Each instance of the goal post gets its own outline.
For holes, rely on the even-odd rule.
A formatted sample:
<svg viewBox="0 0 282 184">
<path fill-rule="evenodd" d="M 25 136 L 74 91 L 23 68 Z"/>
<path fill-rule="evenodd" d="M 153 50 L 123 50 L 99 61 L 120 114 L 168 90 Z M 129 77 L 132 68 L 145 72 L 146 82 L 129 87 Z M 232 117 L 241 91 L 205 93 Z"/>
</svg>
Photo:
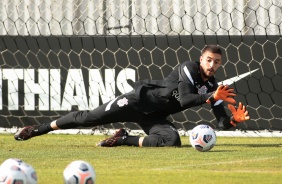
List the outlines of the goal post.
<svg viewBox="0 0 282 184">
<path fill-rule="evenodd" d="M 281 26 L 281 6 L 278 2 L 260 1 L 196 1 L 171 0 L 161 1 L 117 0 L 94 0 L 62 1 L 52 0 L 36 1 L 2 0 L 0 4 L 0 101 L 0 127 L 7 128 L 20 127 L 50 122 L 73 110 L 81 110 L 92 109 L 112 99 L 121 94 L 132 90 L 133 83 L 140 79 L 161 79 L 167 76 L 178 64 L 188 60 L 198 60 L 203 47 L 208 44 L 215 44 L 220 46 L 224 52 L 223 57 L 223 65 L 216 74 L 217 80 L 232 85 L 235 89 L 237 94 L 236 99 L 246 105 L 252 120 L 239 124 L 237 129 L 244 131 L 282 131 L 282 64 L 281 57 L 282 53 Z M 202 123 L 208 124 L 215 128 L 219 126 L 208 104 L 192 108 L 168 117 L 176 126 L 179 130 L 185 132 Z M 133 131 L 141 129 L 138 124 L 131 122 L 120 122 L 101 127 L 107 129 L 127 128 Z M 234 130 L 231 135 L 237 135 Z"/>
</svg>

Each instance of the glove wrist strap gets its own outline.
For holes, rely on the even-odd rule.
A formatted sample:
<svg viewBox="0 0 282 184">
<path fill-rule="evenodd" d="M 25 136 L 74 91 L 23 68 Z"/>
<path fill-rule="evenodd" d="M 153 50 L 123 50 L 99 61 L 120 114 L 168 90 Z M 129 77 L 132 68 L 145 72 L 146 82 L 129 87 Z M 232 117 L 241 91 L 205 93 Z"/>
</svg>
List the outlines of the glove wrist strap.
<svg viewBox="0 0 282 184">
<path fill-rule="evenodd" d="M 215 101 L 214 94 L 216 92 L 212 92 L 208 94 L 210 95 L 206 101 L 207 103 L 211 103 L 211 102 Z"/>
<path fill-rule="evenodd" d="M 235 120 L 234 121 L 234 117 L 232 115 L 230 119 L 230 124 L 235 127 L 237 127 L 235 126 L 239 123 Z"/>
</svg>

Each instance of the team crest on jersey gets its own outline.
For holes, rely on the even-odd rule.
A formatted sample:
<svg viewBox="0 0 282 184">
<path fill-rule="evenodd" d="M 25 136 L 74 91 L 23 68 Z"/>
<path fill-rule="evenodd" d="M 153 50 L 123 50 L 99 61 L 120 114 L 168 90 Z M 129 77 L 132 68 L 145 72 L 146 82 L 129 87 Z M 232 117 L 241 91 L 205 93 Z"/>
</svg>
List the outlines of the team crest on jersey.
<svg viewBox="0 0 282 184">
<path fill-rule="evenodd" d="M 124 97 L 124 98 L 121 99 L 117 101 L 117 104 L 119 107 L 123 107 L 124 105 L 128 105 L 128 99 Z"/>
<path fill-rule="evenodd" d="M 206 94 L 208 89 L 204 84 L 202 87 L 198 88 L 198 94 Z"/>
</svg>

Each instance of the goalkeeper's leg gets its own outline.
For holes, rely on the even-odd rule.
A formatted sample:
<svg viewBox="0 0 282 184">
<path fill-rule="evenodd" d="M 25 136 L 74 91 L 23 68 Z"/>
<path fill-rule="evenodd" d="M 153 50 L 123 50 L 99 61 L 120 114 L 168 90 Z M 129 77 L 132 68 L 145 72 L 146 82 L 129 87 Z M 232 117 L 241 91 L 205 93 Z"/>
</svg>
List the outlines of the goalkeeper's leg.
<svg viewBox="0 0 282 184">
<path fill-rule="evenodd" d="M 61 129 L 68 129 L 75 128 L 81 126 L 85 127 L 90 126 L 88 120 L 91 118 L 88 116 L 91 116 L 89 111 L 74 111 L 76 112 L 71 112 L 57 120 L 53 121 L 50 123 L 43 124 L 39 125 L 27 126 L 20 129 L 18 131 L 13 137 L 17 140 L 27 140 L 33 137 L 38 136 L 49 133 L 51 131 Z"/>
<path fill-rule="evenodd" d="M 157 122 L 151 122 L 151 123 L 151 125 L 145 124 L 147 125 L 141 125 L 143 129 L 148 136 L 144 137 L 143 140 L 139 138 L 139 145 L 145 147 L 154 147 L 173 146 L 180 147 L 181 145 L 181 140 L 178 132 L 173 124 L 167 120 L 157 120 Z M 152 124 L 152 123 L 156 123 L 154 124 Z"/>
<path fill-rule="evenodd" d="M 137 100 L 134 92 L 130 92 L 102 105 L 91 111 L 85 110 L 87 111 L 79 111 L 71 112 L 64 116 L 50 123 L 39 125 L 27 126 L 20 129 L 13 137 L 17 140 L 26 140 L 36 136 L 42 135 L 54 130 L 63 129 L 68 129 L 80 127 L 92 127 L 118 122 L 134 122 L 140 117 L 140 113 L 137 109 L 136 104 Z"/>
<path fill-rule="evenodd" d="M 155 147 L 172 146 L 181 147 L 181 140 L 179 134 L 174 125 L 163 116 L 159 115 L 150 115 L 148 116 L 143 114 L 138 118 L 138 122 L 141 127 L 148 136 L 143 137 L 137 136 L 129 136 L 127 132 L 123 129 L 118 130 L 114 135 L 104 140 L 100 141 L 97 145 L 100 146 L 109 147 L 125 145 L 131 146 L 148 147 Z M 123 115 L 125 114 L 120 114 Z"/>
<path fill-rule="evenodd" d="M 112 147 L 124 145 L 131 146 L 140 146 L 139 143 L 140 136 L 132 136 L 128 135 L 128 134 L 126 130 L 121 128 L 115 134 L 108 138 L 99 142 L 97 145 L 97 146 L 106 147 Z"/>
<path fill-rule="evenodd" d="M 55 120 L 54 122 L 46 124 L 40 125 L 27 126 L 22 128 L 18 130 L 14 136 L 15 139 L 18 140 L 26 140 L 32 138 L 32 137 L 40 135 L 45 134 L 56 129 L 58 129 L 56 125 Z M 51 127 L 52 123 L 54 126 L 54 128 Z"/>
<path fill-rule="evenodd" d="M 170 123 L 166 123 L 168 124 L 160 124 L 145 126 L 144 129 L 148 134 L 149 135 L 145 137 L 135 136 L 129 136 L 125 129 L 119 129 L 115 134 L 108 138 L 99 142 L 96 146 L 108 147 L 112 147 L 124 145 L 130 146 L 149 147 L 153 147 L 174 146 L 179 147 L 181 146 L 181 142 L 180 137 L 177 131 L 174 126 Z"/>
</svg>

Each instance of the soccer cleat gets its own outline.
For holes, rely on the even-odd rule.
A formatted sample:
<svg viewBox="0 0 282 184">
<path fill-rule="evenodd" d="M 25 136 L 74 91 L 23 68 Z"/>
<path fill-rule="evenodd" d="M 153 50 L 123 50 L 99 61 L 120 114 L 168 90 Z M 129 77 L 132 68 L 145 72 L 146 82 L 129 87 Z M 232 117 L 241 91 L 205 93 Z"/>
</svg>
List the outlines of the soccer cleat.
<svg viewBox="0 0 282 184">
<path fill-rule="evenodd" d="M 25 127 L 24 127 L 18 130 L 14 136 L 15 140 L 27 140 L 33 137 L 34 137 L 35 131 L 37 130 L 37 126 L 27 126 Z"/>
<path fill-rule="evenodd" d="M 120 129 L 112 136 L 104 140 L 100 141 L 97 145 L 97 146 L 106 147 L 113 147 L 118 146 L 118 144 L 119 140 L 124 139 L 128 136 L 128 134 L 125 129 L 121 129 L 123 128 Z"/>
</svg>

